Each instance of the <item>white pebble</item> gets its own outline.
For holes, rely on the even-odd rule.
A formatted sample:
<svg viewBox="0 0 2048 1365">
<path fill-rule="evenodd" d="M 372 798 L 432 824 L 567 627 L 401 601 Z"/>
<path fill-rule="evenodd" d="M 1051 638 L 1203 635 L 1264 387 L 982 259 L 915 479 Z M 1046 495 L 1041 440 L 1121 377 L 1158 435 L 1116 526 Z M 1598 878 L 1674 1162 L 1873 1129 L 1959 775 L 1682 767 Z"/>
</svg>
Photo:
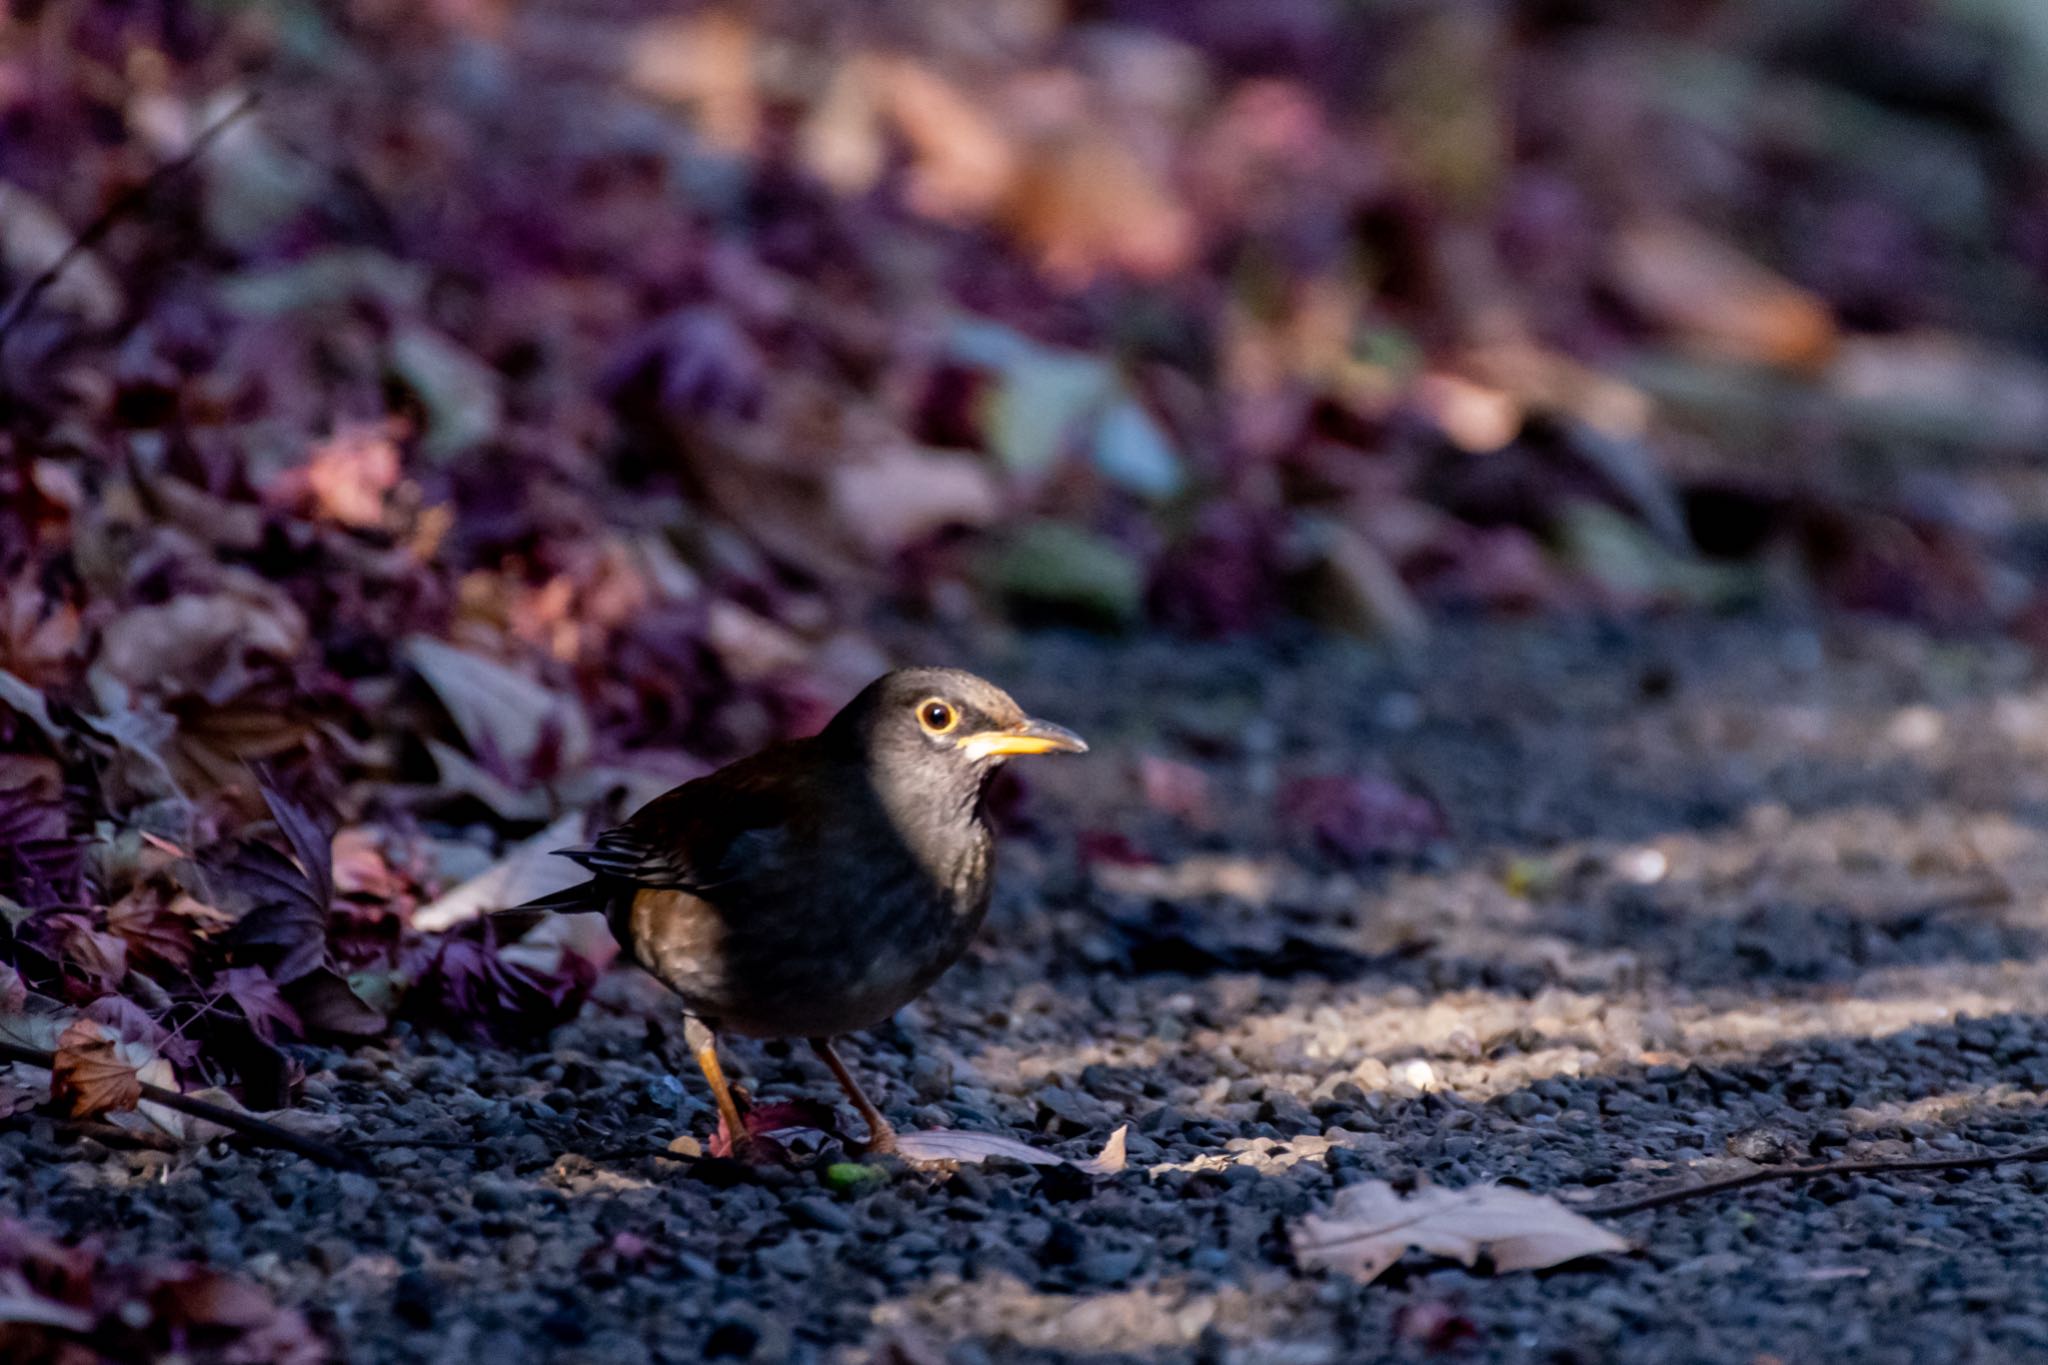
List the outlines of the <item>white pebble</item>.
<svg viewBox="0 0 2048 1365">
<path fill-rule="evenodd" d="M 1627 851 L 1616 858 L 1614 865 L 1617 874 L 1623 879 L 1634 884 L 1646 886 L 1661 882 L 1669 873 L 1669 860 L 1661 850 L 1646 847 Z"/>
<path fill-rule="evenodd" d="M 1426 1060 L 1415 1058 L 1398 1063 L 1391 1070 L 1392 1079 L 1397 1083 L 1424 1092 L 1436 1089 L 1439 1083 L 1437 1075 Z"/>
</svg>

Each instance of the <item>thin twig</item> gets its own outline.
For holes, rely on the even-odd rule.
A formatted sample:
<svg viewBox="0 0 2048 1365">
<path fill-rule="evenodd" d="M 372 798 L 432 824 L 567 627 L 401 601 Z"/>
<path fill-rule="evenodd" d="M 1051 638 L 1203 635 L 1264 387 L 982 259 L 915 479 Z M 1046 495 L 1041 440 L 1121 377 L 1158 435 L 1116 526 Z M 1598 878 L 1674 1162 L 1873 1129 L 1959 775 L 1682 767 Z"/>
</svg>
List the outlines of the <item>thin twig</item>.
<svg viewBox="0 0 2048 1365">
<path fill-rule="evenodd" d="M 141 206 L 158 187 L 193 164 L 227 129 L 251 111 L 259 100 L 259 93 L 251 90 L 196 136 L 184 152 L 157 167 L 139 183 L 119 195 L 102 210 L 55 260 L 38 273 L 0 312 L 0 348 L 20 320 L 73 263 L 106 236 L 124 218 Z"/>
<path fill-rule="evenodd" d="M 139 1082 L 141 1098 L 224 1128 L 256 1144 L 285 1150 L 335 1168 L 362 1172 L 368 1169 L 366 1161 L 359 1156 L 240 1111 L 200 1100 L 145 1082 Z M 52 1053 L 0 1041 L 0 1061 L 16 1062 L 53 1071 L 56 1058 Z"/>
<path fill-rule="evenodd" d="M 2013 1151 L 1960 1157 L 1895 1160 L 1847 1160 L 1818 1164 L 1793 1164 L 1765 1167 L 1729 1177 L 1666 1190 L 1611 1204 L 1576 1207 L 1575 1211 L 1591 1217 L 1617 1217 L 1760 1184 L 1779 1181 L 1798 1182 L 1834 1175 L 1853 1176 L 1936 1171 L 1984 1170 L 2006 1164 L 2048 1160 L 2048 1144 Z"/>
</svg>

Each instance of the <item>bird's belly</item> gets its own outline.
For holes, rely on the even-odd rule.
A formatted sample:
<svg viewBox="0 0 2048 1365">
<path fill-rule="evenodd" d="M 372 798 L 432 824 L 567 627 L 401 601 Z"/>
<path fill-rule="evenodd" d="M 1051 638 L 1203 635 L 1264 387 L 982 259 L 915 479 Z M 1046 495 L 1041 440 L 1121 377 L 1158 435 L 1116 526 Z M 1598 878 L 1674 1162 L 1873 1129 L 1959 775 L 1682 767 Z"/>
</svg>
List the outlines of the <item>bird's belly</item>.
<svg viewBox="0 0 2048 1365">
<path fill-rule="evenodd" d="M 717 906 L 679 891 L 642 891 L 633 901 L 631 949 L 640 963 L 679 994 L 689 1012 L 732 1032 L 759 1037 L 828 1036 L 872 1027 L 921 994 L 962 954 L 981 920 L 985 904 L 956 905 L 936 897 L 896 906 L 886 916 L 845 907 L 843 913 L 794 913 L 793 905 Z"/>
</svg>

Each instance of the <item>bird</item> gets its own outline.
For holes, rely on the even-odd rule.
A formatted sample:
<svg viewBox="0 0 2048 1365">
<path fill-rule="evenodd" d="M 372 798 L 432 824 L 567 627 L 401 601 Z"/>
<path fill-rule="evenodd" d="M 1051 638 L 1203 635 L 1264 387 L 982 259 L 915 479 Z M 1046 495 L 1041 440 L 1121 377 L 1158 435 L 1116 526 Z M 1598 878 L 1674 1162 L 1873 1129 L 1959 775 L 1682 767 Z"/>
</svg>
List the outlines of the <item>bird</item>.
<svg viewBox="0 0 2048 1365">
<path fill-rule="evenodd" d="M 1063 726 L 1030 717 L 1001 687 L 955 668 L 913 667 L 887 672 L 863 689 L 816 734 L 775 744 L 659 796 L 585 846 L 558 851 L 593 875 L 589 881 L 500 913 L 529 923 L 543 913 L 602 912 L 627 958 L 681 999 L 685 1037 L 738 1154 L 748 1145 L 745 1126 L 718 1057 L 720 1036 L 806 1039 L 864 1121 L 869 1154 L 894 1153 L 897 1133 L 840 1058 L 833 1040 L 878 1025 L 925 991 L 966 951 L 990 907 L 996 841 L 985 803 L 990 780 L 1013 757 L 1088 751 L 1081 737 Z"/>
</svg>

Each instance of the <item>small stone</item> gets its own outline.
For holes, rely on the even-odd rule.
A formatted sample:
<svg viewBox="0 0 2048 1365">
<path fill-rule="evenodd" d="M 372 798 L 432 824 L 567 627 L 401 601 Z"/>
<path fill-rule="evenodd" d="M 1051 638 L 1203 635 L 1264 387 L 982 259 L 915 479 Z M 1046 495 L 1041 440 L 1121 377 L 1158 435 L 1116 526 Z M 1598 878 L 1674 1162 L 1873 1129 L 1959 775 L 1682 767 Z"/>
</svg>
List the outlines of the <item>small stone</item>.
<svg viewBox="0 0 2048 1365">
<path fill-rule="evenodd" d="M 954 1089 L 955 1075 L 952 1063 L 945 1057 L 929 1053 L 920 1053 L 911 1060 L 909 1079 L 911 1086 L 919 1099 L 928 1102 L 936 1102 L 950 1097 Z"/>
<path fill-rule="evenodd" d="M 501 1182 L 486 1180 L 477 1182 L 471 1193 L 472 1204 L 478 1210 L 484 1212 L 499 1212 L 515 1207 L 517 1200 L 516 1192 Z"/>
<path fill-rule="evenodd" d="M 808 1196 L 790 1201 L 785 1207 L 785 1212 L 796 1225 L 831 1232 L 850 1232 L 854 1226 L 853 1220 L 846 1210 L 837 1204 L 819 1196 Z"/>
</svg>

